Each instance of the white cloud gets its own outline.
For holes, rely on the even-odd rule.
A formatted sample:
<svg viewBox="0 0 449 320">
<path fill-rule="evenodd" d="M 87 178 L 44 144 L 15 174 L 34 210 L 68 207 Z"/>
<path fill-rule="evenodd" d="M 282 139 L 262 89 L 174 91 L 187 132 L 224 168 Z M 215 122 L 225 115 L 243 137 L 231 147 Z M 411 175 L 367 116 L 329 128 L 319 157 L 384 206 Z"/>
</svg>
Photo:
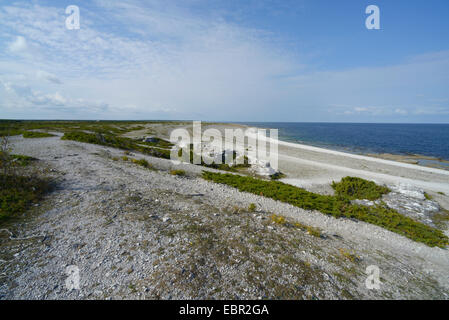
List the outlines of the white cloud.
<svg viewBox="0 0 449 320">
<path fill-rule="evenodd" d="M 9 109 L 25 111 L 29 111 L 30 114 L 38 114 L 42 112 L 52 115 L 52 113 L 61 114 L 65 112 L 70 112 L 75 115 L 82 116 L 87 113 L 93 115 L 106 112 L 109 108 L 108 104 L 100 100 L 86 100 L 82 98 L 73 98 L 65 96 L 59 92 L 45 93 L 35 90 L 28 86 L 9 83 L 0 80 L 1 87 L 0 94 L 4 99 L 2 107 Z"/>
<path fill-rule="evenodd" d="M 27 48 L 28 48 L 26 39 L 22 36 L 17 36 L 13 42 L 11 42 L 8 48 L 11 52 L 15 53 L 19 53 L 27 50 Z"/>
<path fill-rule="evenodd" d="M 425 106 L 427 107 L 420 107 L 413 110 L 413 113 L 417 115 L 449 115 L 449 106 L 442 107 L 438 107 L 430 106 L 431 107 Z"/>
<path fill-rule="evenodd" d="M 40 67 L 36 72 L 38 80 L 44 79 L 54 84 L 60 84 L 63 77 L 65 89 L 73 96 L 82 94 L 87 99 L 107 99 L 110 106 L 116 110 L 123 110 L 123 106 L 135 105 L 130 111 L 145 113 L 157 112 L 169 110 L 194 114 L 207 113 L 212 114 L 214 109 L 222 109 L 224 114 L 238 104 L 248 106 L 275 100 L 274 96 L 270 97 L 273 86 L 272 79 L 301 66 L 289 57 L 260 40 L 257 31 L 242 28 L 222 22 L 191 16 L 177 8 L 170 14 L 165 14 L 162 3 L 150 9 L 143 8 L 135 3 L 109 2 L 99 2 L 107 12 L 101 11 L 105 16 L 99 16 L 82 7 L 82 28 L 76 32 L 66 30 L 63 24 L 65 17 L 58 8 L 21 5 L 4 7 L 0 12 L 0 23 L 14 31 L 25 35 L 37 45 L 33 58 L 22 63 L 21 69 L 25 70 Z M 140 36 L 125 36 L 92 26 L 105 17 L 115 19 L 115 23 L 123 23 L 130 32 L 140 29 Z M 55 90 L 52 88 L 44 88 L 42 82 L 29 80 L 27 84 L 35 90 Z M 261 93 L 269 95 L 262 98 Z M 21 24 L 15 23 L 20 18 Z"/>
<path fill-rule="evenodd" d="M 280 47 L 274 36 L 264 31 L 242 27 L 211 14 L 195 14 L 173 2 L 154 0 L 150 2 L 97 0 L 95 4 L 100 10 L 81 4 L 81 30 L 66 30 L 64 9 L 58 5 L 50 6 L 31 5 L 25 2 L 0 7 L 0 28 L 10 40 L 10 52 L 32 52 L 19 60 L 13 55 L 0 55 L 0 81 L 4 81 L 0 97 L 5 105 L 17 108 L 37 110 L 68 110 L 67 116 L 75 115 L 70 109 L 84 111 L 86 115 L 123 118 L 146 118 L 155 117 L 219 119 L 226 120 L 323 120 L 330 121 L 334 116 L 399 117 L 426 112 L 444 112 L 444 101 L 432 101 L 432 108 L 427 108 L 418 97 L 446 97 L 449 78 L 449 52 L 444 52 L 422 55 L 391 66 L 315 72 L 303 64 L 298 54 L 291 54 Z"/>
<path fill-rule="evenodd" d="M 57 84 L 62 84 L 62 82 L 56 75 L 42 70 L 38 70 L 36 73 L 37 78 L 39 79 L 46 80 L 52 83 Z"/>
<path fill-rule="evenodd" d="M 408 113 L 408 111 L 400 108 L 397 108 L 393 111 L 397 114 L 403 115 L 407 115 Z"/>
<path fill-rule="evenodd" d="M 63 97 L 60 93 L 57 92 L 52 94 L 43 94 L 39 92 L 33 92 L 32 96 L 30 97 L 30 101 L 35 104 L 39 105 L 58 106 L 56 107 L 65 106 L 67 103 L 67 99 Z"/>
</svg>

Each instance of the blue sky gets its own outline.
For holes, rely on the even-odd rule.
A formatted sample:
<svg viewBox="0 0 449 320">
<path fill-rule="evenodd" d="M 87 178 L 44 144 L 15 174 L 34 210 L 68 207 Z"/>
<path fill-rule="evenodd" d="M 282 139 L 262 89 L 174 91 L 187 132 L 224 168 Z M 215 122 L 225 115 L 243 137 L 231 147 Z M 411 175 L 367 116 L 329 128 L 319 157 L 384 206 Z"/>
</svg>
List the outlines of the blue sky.
<svg viewBox="0 0 449 320">
<path fill-rule="evenodd" d="M 449 123 L 449 2 L 445 0 L 415 1 L 348 0 L 334 1 L 311 0 L 281 1 L 251 0 L 119 1 L 115 0 L 69 1 L 0 1 L 0 118 L 53 119 L 186 119 L 232 121 L 316 121 L 355 122 L 428 122 Z M 367 30 L 365 26 L 365 7 L 376 4 L 380 9 L 380 30 Z M 81 15 L 80 30 L 67 30 L 65 8 L 69 5 L 79 5 Z"/>
</svg>

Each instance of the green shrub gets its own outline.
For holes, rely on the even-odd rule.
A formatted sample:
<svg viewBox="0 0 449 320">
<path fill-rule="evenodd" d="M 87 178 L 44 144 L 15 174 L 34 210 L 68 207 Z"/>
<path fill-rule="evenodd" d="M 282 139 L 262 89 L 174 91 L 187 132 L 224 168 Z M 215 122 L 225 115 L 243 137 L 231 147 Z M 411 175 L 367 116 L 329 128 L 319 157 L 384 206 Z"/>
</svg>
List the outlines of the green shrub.
<svg viewBox="0 0 449 320">
<path fill-rule="evenodd" d="M 270 217 L 270 218 L 273 223 L 282 225 L 286 224 L 286 220 L 285 217 L 284 217 L 276 214 L 272 214 Z"/>
<path fill-rule="evenodd" d="M 132 149 L 133 143 L 130 139 L 117 137 L 110 135 L 98 133 L 88 133 L 80 131 L 69 132 L 65 133 L 61 140 L 71 140 L 75 141 L 88 143 L 114 147 L 127 150 Z"/>
<path fill-rule="evenodd" d="M 23 166 L 21 167 L 27 166 L 33 162 L 33 161 L 37 161 L 37 159 L 32 157 L 23 155 L 9 154 L 10 153 L 0 151 L 0 168 L 3 169 L 9 166 L 11 170 L 14 166 Z M 8 172 L 8 168 L 5 169 L 7 170 L 1 170 L 3 175 L 6 175 L 6 172 Z"/>
<path fill-rule="evenodd" d="M 30 164 L 34 161 L 37 161 L 37 159 L 29 156 L 19 155 L 11 154 L 13 155 L 10 155 L 13 164 L 16 164 L 22 166 L 26 166 Z"/>
<path fill-rule="evenodd" d="M 39 200 L 43 193 L 48 190 L 49 184 L 46 180 L 40 179 L 32 175 L 28 176 L 23 176 L 19 175 L 20 170 L 19 166 L 25 166 L 35 159 L 31 157 L 20 155 L 10 155 L 9 141 L 7 137 L 0 137 L 0 222 L 18 215 L 26 210 L 30 203 Z"/>
<path fill-rule="evenodd" d="M 153 147 L 157 147 L 162 148 L 169 149 L 174 146 L 173 145 L 173 144 L 168 141 L 164 140 L 165 139 L 156 138 L 156 141 L 154 142 L 146 142 L 138 140 L 136 140 L 137 143 L 142 144 Z"/>
<path fill-rule="evenodd" d="M 270 175 L 271 180 L 278 180 L 283 178 L 287 176 L 281 172 L 278 172 L 272 175 Z"/>
<path fill-rule="evenodd" d="M 54 137 L 54 135 L 48 133 L 42 132 L 31 131 L 27 131 L 23 133 L 23 137 L 26 138 L 41 138 Z"/>
<path fill-rule="evenodd" d="M 247 192 L 271 198 L 280 201 L 308 210 L 317 210 L 325 214 L 331 215 L 337 218 L 344 217 L 355 219 L 379 226 L 407 237 L 415 241 L 421 242 L 431 246 L 438 246 L 443 247 L 449 244 L 449 239 L 442 231 L 424 224 L 402 215 L 395 210 L 379 205 L 370 207 L 352 204 L 348 198 L 337 196 L 322 195 L 310 192 L 300 188 L 277 181 L 268 181 L 240 175 L 215 173 L 204 171 L 202 175 L 204 179 L 228 185 L 234 187 L 243 192 Z"/>
<path fill-rule="evenodd" d="M 18 122 L 13 120 L 0 120 L 0 137 L 14 136 L 19 135 L 23 133 L 23 130 L 19 124 L 18 126 Z"/>
<path fill-rule="evenodd" d="M 23 120 L 0 120 L 0 136 L 10 136 L 23 134 L 25 131 L 36 130 L 68 132 L 77 131 L 88 131 L 108 135 L 121 135 L 128 132 L 146 128 L 142 125 L 155 122 L 147 121 L 138 122 L 134 121 L 70 121 L 72 120 L 64 121 L 45 121 Z"/>
<path fill-rule="evenodd" d="M 138 165 L 148 169 L 152 169 L 153 168 L 151 164 L 145 159 L 138 159 L 140 160 L 133 159 L 132 162 Z"/>
<path fill-rule="evenodd" d="M 97 133 L 93 134 L 80 131 L 74 131 L 70 132 L 66 132 L 61 139 L 101 145 L 112 147 L 125 150 L 132 150 L 136 151 L 152 156 L 160 158 L 170 159 L 170 150 L 152 148 L 148 147 L 144 147 L 137 144 L 131 139 L 128 138 L 118 137 L 111 134 L 107 134 Z"/>
<path fill-rule="evenodd" d="M 0 178 L 0 221 L 2 221 L 17 216 L 25 211 L 31 203 L 36 202 L 40 199 L 45 192 L 49 190 L 49 182 L 45 180 L 31 177 L 9 175 L 5 176 L 1 175 Z"/>
<path fill-rule="evenodd" d="M 300 188 L 296 187 L 277 181 L 270 181 L 258 179 L 250 177 L 231 174 L 223 174 L 204 171 L 203 174 L 203 178 L 216 182 L 226 184 L 234 187 L 244 192 L 248 192 L 272 198 L 276 200 L 283 201 L 302 208 L 310 210 L 319 210 L 324 213 L 336 216 L 341 216 L 341 206 L 350 204 L 349 201 L 344 201 L 332 196 L 321 195 L 310 192 Z"/>
<path fill-rule="evenodd" d="M 238 169 L 250 167 L 249 161 L 248 157 L 244 156 L 243 162 L 245 163 L 241 164 L 237 164 L 230 166 L 231 165 L 225 163 L 225 157 L 223 154 L 222 159 L 222 163 L 216 163 L 214 162 L 210 164 L 208 164 L 204 161 L 202 157 L 201 158 L 201 164 L 199 165 L 206 167 L 224 171 L 233 172 L 238 172 Z M 191 163 L 193 163 L 194 155 L 193 148 L 193 144 L 189 144 L 191 145 L 187 148 L 190 150 L 189 157 L 190 164 Z M 182 157 L 185 150 L 181 148 L 181 149 L 178 150 L 178 157 Z M 234 150 L 233 158 L 234 162 L 236 159 L 236 153 Z"/>
<path fill-rule="evenodd" d="M 181 176 L 185 176 L 186 174 L 187 173 L 183 170 L 171 170 L 170 173 L 172 175 Z"/>
<path fill-rule="evenodd" d="M 253 212 L 256 210 L 256 205 L 253 203 L 251 203 L 248 208 L 248 211 Z"/>
<path fill-rule="evenodd" d="M 356 253 L 351 253 L 351 252 L 343 248 L 340 248 L 339 251 L 341 255 L 341 256 L 354 263 L 360 261 L 360 257 L 355 254 Z"/>
<path fill-rule="evenodd" d="M 312 227 L 310 226 L 309 225 L 306 229 L 308 234 L 319 238 L 323 235 L 322 234 L 321 229 Z"/>
<path fill-rule="evenodd" d="M 333 182 L 332 187 L 336 192 L 337 196 L 342 198 L 346 198 L 351 200 L 358 199 L 362 199 L 375 200 L 379 199 L 382 195 L 391 192 L 387 187 L 381 186 L 376 185 L 374 182 L 365 180 L 357 177 L 345 177 L 339 183 Z"/>
</svg>

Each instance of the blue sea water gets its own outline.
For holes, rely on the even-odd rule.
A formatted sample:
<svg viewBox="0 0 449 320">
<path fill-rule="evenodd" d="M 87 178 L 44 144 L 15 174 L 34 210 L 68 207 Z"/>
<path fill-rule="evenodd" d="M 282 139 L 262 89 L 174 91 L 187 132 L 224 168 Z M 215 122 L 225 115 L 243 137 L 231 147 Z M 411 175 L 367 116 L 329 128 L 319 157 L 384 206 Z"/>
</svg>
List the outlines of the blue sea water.
<svg viewBox="0 0 449 320">
<path fill-rule="evenodd" d="M 434 157 L 449 160 L 449 124 L 390 124 L 356 123 L 288 123 L 266 122 L 252 122 L 245 124 L 250 126 L 268 128 L 275 128 L 279 129 L 279 139 L 284 141 L 295 142 L 349 152 L 362 154 L 367 153 L 387 153 L 405 155 L 416 154 Z"/>
</svg>

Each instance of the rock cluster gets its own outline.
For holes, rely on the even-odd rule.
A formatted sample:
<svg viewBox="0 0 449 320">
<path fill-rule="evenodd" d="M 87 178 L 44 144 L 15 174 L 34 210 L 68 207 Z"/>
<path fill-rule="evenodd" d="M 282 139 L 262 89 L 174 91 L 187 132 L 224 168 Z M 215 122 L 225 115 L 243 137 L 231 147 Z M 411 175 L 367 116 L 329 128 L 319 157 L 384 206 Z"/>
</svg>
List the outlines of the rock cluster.
<svg viewBox="0 0 449 320">
<path fill-rule="evenodd" d="M 429 225 L 434 227 L 434 225 L 431 219 L 432 215 L 440 211 L 440 207 L 437 202 L 426 198 L 424 190 L 418 188 L 407 184 L 400 184 L 396 185 L 388 186 L 391 190 L 391 192 L 385 195 L 380 199 L 375 201 L 363 200 L 355 200 L 354 203 L 356 203 L 371 206 L 377 204 L 385 203 L 388 207 L 396 210 L 400 213 L 414 219 Z"/>
</svg>

